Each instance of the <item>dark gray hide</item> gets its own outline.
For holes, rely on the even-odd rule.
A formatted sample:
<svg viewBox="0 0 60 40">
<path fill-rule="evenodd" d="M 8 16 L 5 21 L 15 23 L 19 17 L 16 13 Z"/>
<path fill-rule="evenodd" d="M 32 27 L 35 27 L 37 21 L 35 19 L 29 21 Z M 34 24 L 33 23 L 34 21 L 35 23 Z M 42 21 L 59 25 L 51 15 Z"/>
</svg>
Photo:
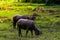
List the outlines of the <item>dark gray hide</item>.
<svg viewBox="0 0 60 40">
<path fill-rule="evenodd" d="M 13 16 L 13 27 L 15 30 L 16 26 L 16 22 L 20 19 L 27 19 L 34 20 L 36 18 L 37 14 L 34 14 L 30 16 L 22 15 L 17 15 Z"/>
<path fill-rule="evenodd" d="M 20 32 L 18 32 L 20 37 L 21 35 L 22 37 L 21 30 L 22 29 L 26 30 L 26 37 L 29 30 L 30 31 L 31 31 L 32 36 L 33 35 L 33 31 L 35 31 L 35 34 L 38 35 L 42 33 L 42 32 L 38 30 L 35 26 L 34 22 L 32 20 L 26 19 L 19 19 L 17 23 L 18 31 Z"/>
</svg>

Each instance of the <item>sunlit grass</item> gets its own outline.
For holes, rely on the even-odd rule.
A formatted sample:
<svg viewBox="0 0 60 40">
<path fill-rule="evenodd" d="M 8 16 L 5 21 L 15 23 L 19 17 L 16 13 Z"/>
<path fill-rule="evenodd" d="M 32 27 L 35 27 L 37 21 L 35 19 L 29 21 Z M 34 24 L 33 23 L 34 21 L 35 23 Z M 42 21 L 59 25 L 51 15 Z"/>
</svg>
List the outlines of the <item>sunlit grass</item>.
<svg viewBox="0 0 60 40">
<path fill-rule="evenodd" d="M 54 23 L 58 21 L 60 21 L 60 17 L 58 18 L 54 17 L 56 16 L 50 15 L 50 13 L 48 12 L 36 12 L 38 15 L 39 15 L 36 19 L 35 21 L 34 19 L 34 22 L 38 28 L 42 30 L 43 34 L 38 36 L 38 37 L 34 35 L 35 36 L 31 37 L 31 33 L 29 31 L 28 36 L 29 37 L 25 37 L 25 32 L 26 31 L 22 30 L 23 37 L 18 37 L 18 32 L 17 29 L 14 33 L 12 23 L 9 21 L 1 23 L 0 24 L 0 40 L 60 40 L 60 31 L 59 31 L 56 29 L 55 30 L 55 26 L 57 28 L 60 28 L 59 25 L 56 25 L 52 23 Z M 11 18 L 16 14 L 25 15 L 29 15 L 33 13 L 36 13 L 33 11 L 32 11 L 34 8 L 39 7 L 45 9 L 51 10 L 55 10 L 60 11 L 60 7 L 58 6 L 45 6 L 45 4 L 34 4 L 30 3 L 32 4 L 28 3 L 13 3 L 7 2 L 9 3 L 3 2 L 1 2 L 0 5 L 0 7 L 4 7 L 4 8 L 8 7 L 6 8 L 11 7 L 13 8 L 13 10 L 7 9 L 0 9 L 0 16 L 5 16 L 9 18 L 11 17 Z M 49 26 L 50 27 L 52 25 L 53 25 L 52 31 L 54 32 L 49 32 L 48 28 L 44 29 L 46 28 L 40 28 L 41 26 L 45 27 Z M 59 11 L 59 13 L 60 13 L 60 12 Z M 59 14 L 58 13 L 58 15 L 59 15 Z M 1 19 L 1 18 L 0 17 L 0 19 Z M 4 18 L 3 19 L 4 21 Z"/>
<path fill-rule="evenodd" d="M 12 26 L 8 26 L 10 25 L 7 23 L 0 23 L 0 40 L 5 40 L 3 39 L 10 40 L 60 40 L 60 36 L 59 38 L 60 34 L 60 32 L 59 31 L 53 32 L 48 32 L 48 29 L 42 29 L 43 34 L 38 36 L 35 36 L 35 34 L 32 38 L 30 31 L 28 34 L 28 37 L 25 37 L 25 32 L 26 34 L 25 30 L 22 30 L 22 33 L 23 37 L 18 37 L 18 31 L 16 29 L 15 33 L 12 29 Z M 3 25 L 4 25 L 4 26 L 3 27 Z"/>
</svg>

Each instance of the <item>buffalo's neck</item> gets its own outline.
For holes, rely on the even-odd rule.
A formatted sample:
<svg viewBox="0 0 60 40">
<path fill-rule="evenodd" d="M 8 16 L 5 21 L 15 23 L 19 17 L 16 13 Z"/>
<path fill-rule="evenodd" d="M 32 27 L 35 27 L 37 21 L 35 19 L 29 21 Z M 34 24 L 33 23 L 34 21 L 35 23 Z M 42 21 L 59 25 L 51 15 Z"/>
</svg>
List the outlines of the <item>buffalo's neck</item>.
<svg viewBox="0 0 60 40">
<path fill-rule="evenodd" d="M 35 26 L 34 30 L 35 32 L 39 31 Z"/>
</svg>

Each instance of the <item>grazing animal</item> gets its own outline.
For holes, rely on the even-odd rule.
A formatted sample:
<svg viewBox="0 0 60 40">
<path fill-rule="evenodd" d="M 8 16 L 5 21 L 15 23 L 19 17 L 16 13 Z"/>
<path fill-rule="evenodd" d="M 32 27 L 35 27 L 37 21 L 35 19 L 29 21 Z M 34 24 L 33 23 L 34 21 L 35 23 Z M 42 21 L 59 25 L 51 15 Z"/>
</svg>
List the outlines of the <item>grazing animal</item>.
<svg viewBox="0 0 60 40">
<path fill-rule="evenodd" d="M 20 19 L 28 19 L 33 20 L 37 17 L 35 16 L 39 16 L 38 15 L 34 13 L 33 15 L 29 16 L 21 15 L 17 15 L 13 16 L 13 28 L 16 29 L 16 22 Z"/>
<path fill-rule="evenodd" d="M 42 34 L 43 33 L 36 28 L 34 23 L 33 20 L 25 19 L 19 19 L 17 22 L 17 24 L 19 36 L 22 36 L 21 32 L 21 28 L 22 29 L 26 30 L 26 37 L 28 33 L 28 31 L 31 31 L 32 36 L 33 34 L 33 32 L 34 30 L 36 35 Z"/>
</svg>

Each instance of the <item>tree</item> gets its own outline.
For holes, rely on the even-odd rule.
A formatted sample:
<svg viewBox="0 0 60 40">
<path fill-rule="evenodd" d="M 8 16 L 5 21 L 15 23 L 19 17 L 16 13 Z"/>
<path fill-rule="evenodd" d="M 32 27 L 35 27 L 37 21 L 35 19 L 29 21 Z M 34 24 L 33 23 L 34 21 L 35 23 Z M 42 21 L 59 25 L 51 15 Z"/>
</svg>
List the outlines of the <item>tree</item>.
<svg viewBox="0 0 60 40">
<path fill-rule="evenodd" d="M 17 1 L 19 2 L 20 0 Z"/>
<path fill-rule="evenodd" d="M 46 3 L 46 0 L 20 0 L 23 2 L 35 3 Z"/>
<path fill-rule="evenodd" d="M 46 0 L 32 0 L 32 3 L 45 3 Z"/>
<path fill-rule="evenodd" d="M 25 2 L 30 2 L 30 0 L 25 0 Z"/>
<path fill-rule="evenodd" d="M 46 4 L 47 5 L 51 5 L 60 4 L 60 0 L 48 0 Z"/>
</svg>

